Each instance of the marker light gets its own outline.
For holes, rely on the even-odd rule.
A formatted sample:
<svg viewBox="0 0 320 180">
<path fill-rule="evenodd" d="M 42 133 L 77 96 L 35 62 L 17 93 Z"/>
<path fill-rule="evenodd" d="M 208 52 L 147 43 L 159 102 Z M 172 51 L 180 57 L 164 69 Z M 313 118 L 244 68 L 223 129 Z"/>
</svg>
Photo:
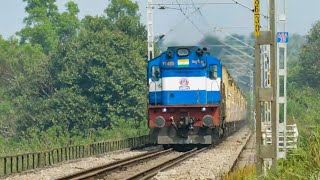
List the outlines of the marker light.
<svg viewBox="0 0 320 180">
<path fill-rule="evenodd" d="M 164 112 L 167 112 L 167 108 L 164 108 L 163 107 L 162 112 L 166 113 Z"/>
<path fill-rule="evenodd" d="M 206 110 L 206 107 L 202 107 L 201 110 L 203 112 L 207 111 Z"/>
</svg>

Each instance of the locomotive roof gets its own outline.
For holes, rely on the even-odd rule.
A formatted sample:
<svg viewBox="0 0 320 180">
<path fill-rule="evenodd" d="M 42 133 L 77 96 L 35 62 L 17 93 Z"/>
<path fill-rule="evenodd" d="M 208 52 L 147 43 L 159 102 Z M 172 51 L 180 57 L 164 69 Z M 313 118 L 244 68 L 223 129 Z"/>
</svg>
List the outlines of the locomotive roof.
<svg viewBox="0 0 320 180">
<path fill-rule="evenodd" d="M 168 49 L 175 49 L 175 50 L 183 48 L 192 49 L 197 48 L 201 48 L 198 46 L 170 46 L 172 47 L 168 47 Z"/>
</svg>

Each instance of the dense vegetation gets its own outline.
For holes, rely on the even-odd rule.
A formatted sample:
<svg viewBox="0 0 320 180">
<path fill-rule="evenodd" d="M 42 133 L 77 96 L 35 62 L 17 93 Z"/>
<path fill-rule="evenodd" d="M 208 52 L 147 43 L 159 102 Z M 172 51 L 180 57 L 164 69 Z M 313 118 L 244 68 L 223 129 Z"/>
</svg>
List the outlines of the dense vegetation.
<svg viewBox="0 0 320 180">
<path fill-rule="evenodd" d="M 320 69 L 320 21 L 317 21 L 306 37 L 306 41 L 299 52 L 298 58 L 289 60 L 289 71 L 288 108 L 289 120 L 293 120 L 298 124 L 299 132 L 299 140 L 298 149 L 289 154 L 288 159 L 279 163 L 279 170 L 277 174 L 270 177 L 280 179 L 320 179 L 320 119 L 319 115 L 320 109 L 320 87 L 319 85 L 320 81 L 319 77 Z"/>
<path fill-rule="evenodd" d="M 112 0 L 102 16 L 87 16 L 83 19 L 78 19 L 77 15 L 79 11 L 77 4 L 71 1 L 66 4 L 66 11 L 60 14 L 54 0 L 23 0 L 27 3 L 26 10 L 28 16 L 24 19 L 25 27 L 17 33 L 20 39 L 12 38 L 5 40 L 0 37 L 0 144 L 0 155 L 8 153 L 14 154 L 18 151 L 42 150 L 65 145 L 108 139 L 113 139 L 130 136 L 135 136 L 139 133 L 146 133 L 145 114 L 146 116 L 145 73 L 146 59 L 145 55 L 146 43 L 146 29 L 140 22 L 140 17 L 138 13 L 138 5 L 129 0 Z"/>
</svg>

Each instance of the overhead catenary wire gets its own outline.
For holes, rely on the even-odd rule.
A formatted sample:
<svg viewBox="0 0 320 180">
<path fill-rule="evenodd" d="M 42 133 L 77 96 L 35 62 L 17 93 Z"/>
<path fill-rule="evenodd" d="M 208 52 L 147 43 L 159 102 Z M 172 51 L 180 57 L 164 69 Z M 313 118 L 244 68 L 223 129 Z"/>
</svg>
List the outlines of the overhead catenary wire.
<svg viewBox="0 0 320 180">
<path fill-rule="evenodd" d="M 205 18 L 202 12 L 201 13 L 201 8 L 207 4 L 235 4 L 234 2 L 224 3 L 216 2 L 212 3 L 208 3 L 209 0 L 203 3 L 196 3 L 192 0 L 190 1 L 192 2 L 191 4 L 194 9 L 196 9 L 187 15 L 182 10 L 181 6 L 187 4 L 179 3 L 179 2 L 175 4 L 173 3 L 156 3 L 150 4 L 154 6 L 151 8 L 155 8 L 154 5 L 158 5 L 159 7 L 157 8 L 161 10 L 170 9 L 182 11 L 185 17 L 185 19 L 184 19 L 171 28 L 167 32 L 162 35 L 163 37 L 166 36 L 175 29 L 187 20 L 191 21 L 190 20 L 190 17 L 194 15 L 195 13 L 199 12 L 200 16 L 202 16 L 205 21 Z M 179 8 L 171 7 L 169 7 L 169 5 L 174 5 L 179 6 Z M 227 27 L 230 28 L 250 28 L 248 27 Z M 192 25 L 193 23 L 197 30 L 199 29 L 191 19 Z M 209 26 L 212 26 L 206 20 L 206 24 Z M 194 6 L 197 4 L 197 5 L 199 4 L 202 6 L 198 7 Z M 168 6 L 164 6 L 165 5 L 166 5 Z"/>
<path fill-rule="evenodd" d="M 236 3 L 232 2 L 214 2 L 208 3 L 209 2 L 205 3 L 179 3 L 175 4 L 169 3 L 154 3 L 150 5 L 161 6 L 161 5 L 170 6 L 188 6 L 192 7 L 194 5 L 192 4 L 199 5 L 215 5 L 222 4 L 220 5 L 228 4 L 226 5 L 230 4 L 234 5 Z"/>
<path fill-rule="evenodd" d="M 248 63 L 249 65 L 253 66 L 253 63 L 245 60 L 245 59 L 242 58 L 228 50 L 229 49 L 224 48 L 223 50 L 230 54 L 235 56 L 239 59 L 243 61 L 244 63 Z"/>
<path fill-rule="evenodd" d="M 214 31 L 219 31 L 226 34 L 233 39 L 234 39 L 239 42 L 243 44 L 247 47 L 252 49 L 256 49 L 255 48 L 241 40 L 237 38 L 231 34 L 225 31 L 221 28 L 215 28 Z"/>
<path fill-rule="evenodd" d="M 182 13 L 192 24 L 199 32 L 203 34 L 203 33 L 197 25 L 185 14 L 187 13 L 184 13 L 182 9 L 180 4 L 179 4 L 178 0 L 176 0 L 176 1 L 179 6 L 179 8 Z"/>
<path fill-rule="evenodd" d="M 186 19 L 191 22 L 191 24 L 195 27 L 198 32 L 204 36 L 205 36 L 205 33 L 200 30 L 200 29 L 191 19 L 182 9 L 182 5 L 184 5 L 178 2 L 180 1 L 176 0 L 176 5 L 178 5 L 180 11 L 185 17 L 184 21 Z M 246 53 L 234 47 L 233 46 L 221 41 L 218 39 L 219 42 L 224 45 L 236 51 L 249 58 L 254 59 L 254 57 L 249 55 Z M 201 15 L 208 25 L 210 25 L 206 19 L 202 14 L 201 12 L 199 14 Z M 202 10 L 199 9 L 201 8 L 196 8 L 196 10 L 191 13 L 195 13 Z M 172 29 L 170 29 L 166 34 L 162 35 L 163 38 L 165 36 L 172 31 Z M 193 3 L 193 5 L 197 4 L 201 4 L 199 3 Z M 173 5 L 171 4 L 165 4 L 166 5 Z M 205 3 L 202 3 L 202 5 L 205 5 Z M 163 5 L 163 4 L 159 4 L 159 5 Z M 175 26 L 175 27 L 176 28 L 178 25 Z"/>
<path fill-rule="evenodd" d="M 238 49 L 234 47 L 233 46 L 219 40 L 218 41 L 224 45 L 225 45 L 234 50 L 252 59 L 253 59 L 255 58 Z M 179 4 L 180 6 L 179 5 L 180 10 L 185 17 L 186 15 L 186 17 L 191 23 L 198 31 L 199 32 L 204 36 L 205 36 L 205 33 L 204 33 L 200 30 L 198 26 L 196 26 L 194 22 L 182 11 L 181 6 L 179 3 L 178 0 L 176 0 L 177 4 Z"/>
<path fill-rule="evenodd" d="M 218 39 L 219 42 L 226 46 L 227 46 L 232 49 L 252 59 L 253 59 L 255 58 L 242 51 L 234 47 L 233 46 L 221 41 Z M 229 36 L 235 39 L 245 45 L 252 49 L 253 49 L 255 48 L 246 43 L 233 36 L 230 33 Z M 199 13 L 202 17 L 205 22 L 210 26 L 210 24 L 204 16 L 202 15 L 200 7 L 199 9 L 198 7 Z M 205 32 L 204 34 L 193 22 L 190 18 L 188 18 L 191 22 L 202 35 L 205 36 Z M 178 0 L 176 0 L 176 1 L 179 5 Z M 181 10 L 181 6 L 179 6 L 180 8 Z M 183 14 L 185 15 L 184 12 Z"/>
<path fill-rule="evenodd" d="M 188 13 L 188 15 L 183 19 L 177 23 L 165 33 L 162 36 L 162 38 L 166 36 L 175 29 L 187 20 L 196 13 L 198 12 L 201 7 L 205 5 L 202 5 L 202 6 L 198 8 L 191 12 L 192 13 Z M 160 6 L 159 9 L 164 10 L 162 9 L 167 9 L 168 7 L 162 6 Z M 170 8 L 169 6 L 169 10 L 170 9 L 181 10 L 178 8 Z"/>
<path fill-rule="evenodd" d="M 233 0 L 232 0 L 233 2 L 251 11 L 254 12 L 254 9 L 247 6 L 243 4 L 238 2 L 239 1 Z"/>
<path fill-rule="evenodd" d="M 230 0 L 233 2 L 196 2 L 196 3 L 192 0 L 191 3 L 154 3 L 150 5 L 165 6 L 179 6 L 179 7 L 183 6 L 188 7 L 186 6 L 194 7 L 196 5 L 238 5 L 254 13 L 254 8 L 251 8 L 243 3 L 240 2 L 236 0 Z M 269 18 L 268 16 L 261 13 L 260 12 L 260 16 L 265 17 L 263 18 L 267 19 Z"/>
</svg>

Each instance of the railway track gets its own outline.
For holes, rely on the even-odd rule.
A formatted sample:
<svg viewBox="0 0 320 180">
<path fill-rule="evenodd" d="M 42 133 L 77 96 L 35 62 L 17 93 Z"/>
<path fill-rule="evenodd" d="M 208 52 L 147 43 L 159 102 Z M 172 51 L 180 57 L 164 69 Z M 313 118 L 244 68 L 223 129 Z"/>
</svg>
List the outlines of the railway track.
<svg viewBox="0 0 320 180">
<path fill-rule="evenodd" d="M 115 171 L 123 169 L 124 167 L 131 166 L 138 163 L 149 160 L 168 153 L 172 152 L 172 149 L 167 149 L 169 150 L 165 150 L 153 151 L 149 152 L 135 156 L 127 158 L 100 166 L 88 169 L 62 177 L 56 178 L 56 180 L 74 180 L 87 179 L 91 179 L 95 177 L 107 174 L 113 172 L 111 171 Z"/>
<path fill-rule="evenodd" d="M 56 180 L 67 180 L 93 179 L 97 178 L 102 179 L 126 179 L 130 180 L 135 179 L 146 179 L 151 177 L 155 175 L 160 171 L 164 170 L 173 166 L 207 149 L 206 147 L 201 149 L 193 149 L 189 151 L 182 153 L 177 153 L 180 155 L 176 155 L 172 149 L 156 151 L 146 153 L 135 156 L 104 165 L 89 169 L 65 176 L 57 178 Z M 144 168 L 143 170 L 131 172 L 127 170 L 142 163 L 145 162 L 148 168 Z M 153 165 L 152 163 L 148 164 L 148 162 L 156 159 L 160 157 L 160 155 L 162 159 L 166 159 L 168 160 L 163 161 L 159 164 Z M 125 175 L 120 178 L 119 174 Z M 172 153 L 171 157 L 167 154 Z M 114 174 L 118 175 L 114 177 L 113 178 Z M 167 155 L 167 157 L 165 158 L 163 157 Z"/>
<path fill-rule="evenodd" d="M 128 180 L 134 180 L 138 179 L 141 180 L 148 179 L 154 176 L 159 172 L 169 168 L 197 154 L 203 151 L 207 150 L 207 148 L 203 148 L 201 149 L 194 149 L 184 153 L 172 159 L 166 161 L 158 165 L 152 167 L 127 178 L 125 179 Z"/>
<path fill-rule="evenodd" d="M 135 178 L 140 179 L 151 176 L 152 176 L 152 172 L 159 172 L 151 179 L 190 179 L 190 177 L 197 179 L 203 179 L 207 178 L 216 179 L 222 177 L 234 167 L 234 162 L 238 159 L 242 159 L 239 155 L 242 150 L 247 148 L 243 148 L 248 140 L 248 135 L 250 135 L 250 129 L 244 126 L 244 128 L 231 135 L 227 138 L 223 138 L 221 143 L 214 146 L 214 148 L 203 149 L 204 152 L 198 151 L 192 156 L 185 160 L 180 160 L 184 163 L 174 164 L 171 166 L 165 162 L 176 158 L 181 155 L 181 157 L 186 156 L 189 152 L 185 153 L 169 150 L 165 152 L 160 151 L 158 147 L 149 149 L 150 152 L 140 151 L 124 152 L 116 154 L 109 154 L 102 157 L 98 157 L 83 159 L 79 161 L 64 163 L 58 166 L 43 169 L 36 171 L 32 171 L 7 177 L 8 180 L 33 179 L 109 179 L 107 180 Z M 141 161 L 135 161 L 134 159 L 141 157 Z M 159 166 L 163 163 L 162 167 L 152 168 L 158 166 Z M 152 154 L 160 153 L 157 155 L 152 156 Z M 126 165 L 129 160 L 133 160 Z M 91 168 L 94 166 L 98 166 L 100 167 Z M 72 174 L 76 172 L 80 173 Z"/>
</svg>

